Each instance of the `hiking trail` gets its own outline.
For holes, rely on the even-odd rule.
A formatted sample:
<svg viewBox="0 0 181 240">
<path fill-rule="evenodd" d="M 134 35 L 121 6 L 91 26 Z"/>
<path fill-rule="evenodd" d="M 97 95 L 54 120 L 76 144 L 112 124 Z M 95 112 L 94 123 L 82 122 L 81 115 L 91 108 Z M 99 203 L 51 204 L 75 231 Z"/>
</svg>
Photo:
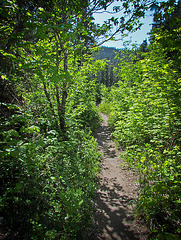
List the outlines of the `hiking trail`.
<svg viewBox="0 0 181 240">
<path fill-rule="evenodd" d="M 94 225 L 91 233 L 88 239 L 91 240 L 98 240 L 102 239 L 107 240 L 144 240 L 148 239 L 148 229 L 134 218 L 133 211 L 133 199 L 137 197 L 138 190 L 138 186 L 136 182 L 137 178 L 136 174 L 132 171 L 124 164 L 124 160 L 119 157 L 121 151 L 116 148 L 111 136 L 111 132 L 108 126 L 108 116 L 104 114 L 101 114 L 103 121 L 98 129 L 96 133 L 97 143 L 98 141 L 99 151 L 103 154 L 101 163 L 101 168 L 100 172 L 98 176 L 99 180 L 99 186 L 94 204 L 95 204 Z"/>
</svg>

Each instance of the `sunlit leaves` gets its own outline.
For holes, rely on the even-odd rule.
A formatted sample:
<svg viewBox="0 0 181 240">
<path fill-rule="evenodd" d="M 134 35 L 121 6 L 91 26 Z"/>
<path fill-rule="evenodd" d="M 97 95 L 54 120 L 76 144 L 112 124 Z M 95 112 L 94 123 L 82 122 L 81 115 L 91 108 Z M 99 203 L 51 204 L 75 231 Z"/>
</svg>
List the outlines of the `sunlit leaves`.
<svg viewBox="0 0 181 240">
<path fill-rule="evenodd" d="M 169 231 L 169 227 L 168 222 L 163 218 L 167 218 L 177 234 L 179 217 L 178 214 L 180 189 L 179 191 L 180 179 L 180 124 L 180 108 L 181 104 L 180 99 L 180 91 L 181 87 L 179 79 L 178 63 L 179 59 L 174 58 L 172 61 L 167 59 L 167 50 L 160 44 L 162 40 L 170 37 L 166 30 L 163 35 L 156 36 L 156 41 L 150 47 L 150 52 L 144 54 L 140 57 L 138 52 L 132 52 L 124 61 L 120 58 L 119 71 L 119 75 L 122 80 L 117 88 L 113 87 L 109 93 L 108 101 L 106 94 L 100 108 L 104 109 L 105 103 L 108 105 L 110 116 L 109 122 L 114 130 L 113 135 L 116 141 L 125 151 L 124 158 L 134 168 L 136 168 L 139 174 L 139 180 L 142 192 L 138 202 L 138 209 L 144 212 L 147 220 L 150 222 L 150 226 L 154 229 L 164 230 Z M 151 224 L 154 220 L 161 221 L 160 226 Z M 162 213 L 163 219 L 158 220 L 158 213 Z"/>
<path fill-rule="evenodd" d="M 90 218 L 91 200 L 95 190 L 95 177 L 98 170 L 99 155 L 97 151 L 97 143 L 91 135 L 91 129 L 95 130 L 99 120 L 94 100 L 94 82 L 88 81 L 87 76 L 91 71 L 96 71 L 96 67 L 90 63 L 89 46 L 93 44 L 93 27 L 91 14 L 84 16 L 82 6 L 88 7 L 84 1 L 65 2 L 64 6 L 55 0 L 49 8 L 50 2 L 37 1 L 37 3 L 24 1 L 22 5 L 10 3 L 11 8 L 4 8 L 3 21 L 0 27 L 1 43 L 2 49 L 0 53 L 3 59 L 1 80 L 9 85 L 12 81 L 16 82 L 16 88 L 22 100 L 18 102 L 18 96 L 9 88 L 8 96 L 13 95 L 15 103 L 18 103 L 19 107 L 14 107 L 5 103 L 1 104 L 1 108 L 5 113 L 0 124 L 1 130 L 1 149 L 0 154 L 1 191 L 2 195 L 1 206 L 1 215 L 7 226 L 7 233 L 5 228 L 5 234 L 10 232 L 12 237 L 37 239 L 46 238 L 51 239 L 73 237 L 83 228 L 85 223 Z M 62 115 L 66 122 L 66 139 L 62 133 L 59 123 Z M 61 99 L 62 95 L 66 97 Z"/>
</svg>

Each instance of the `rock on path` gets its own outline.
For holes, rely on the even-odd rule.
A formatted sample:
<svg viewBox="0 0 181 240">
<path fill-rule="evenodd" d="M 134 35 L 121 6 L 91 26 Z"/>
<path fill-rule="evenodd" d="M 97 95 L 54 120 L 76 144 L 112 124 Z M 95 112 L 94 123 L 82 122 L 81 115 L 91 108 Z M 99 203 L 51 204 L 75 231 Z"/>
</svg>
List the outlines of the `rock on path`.
<svg viewBox="0 0 181 240">
<path fill-rule="evenodd" d="M 121 163 L 125 162 L 118 157 L 120 153 L 116 148 L 114 142 L 111 138 L 111 133 L 107 123 L 108 118 L 106 115 L 102 114 L 103 121 L 101 125 L 96 134 L 96 136 L 99 146 L 99 151 L 103 153 L 101 165 L 101 170 L 99 174 L 100 185 L 97 194 L 95 201 L 95 213 L 94 224 L 93 229 L 89 237 L 89 240 L 98 240 L 102 239 L 107 240 L 144 240 L 148 239 L 148 229 L 144 226 L 137 222 L 134 218 L 133 213 L 133 209 L 132 200 L 137 197 L 137 192 L 136 177 L 133 172 L 127 170 L 127 168 Z"/>
</svg>

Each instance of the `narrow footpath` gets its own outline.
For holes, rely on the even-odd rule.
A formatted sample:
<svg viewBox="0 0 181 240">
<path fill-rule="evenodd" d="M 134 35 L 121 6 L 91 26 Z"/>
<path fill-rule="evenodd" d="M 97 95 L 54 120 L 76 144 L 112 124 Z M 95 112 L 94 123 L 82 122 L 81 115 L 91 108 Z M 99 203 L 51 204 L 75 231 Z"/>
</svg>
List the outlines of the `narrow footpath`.
<svg viewBox="0 0 181 240">
<path fill-rule="evenodd" d="M 111 137 L 111 133 L 108 124 L 108 118 L 106 115 L 102 114 L 103 121 L 101 125 L 96 134 L 96 136 L 99 146 L 99 151 L 103 153 L 101 164 L 101 170 L 98 177 L 99 177 L 100 184 L 95 201 L 95 211 L 94 224 L 93 229 L 89 237 L 89 240 L 98 240 L 102 239 L 107 240 L 144 240 L 148 239 L 148 229 L 143 225 L 134 219 L 133 212 L 133 198 L 137 197 L 138 188 L 136 182 L 137 179 L 134 173 L 127 168 L 123 162 L 119 157 L 120 151 L 116 149 L 114 142 Z"/>
</svg>

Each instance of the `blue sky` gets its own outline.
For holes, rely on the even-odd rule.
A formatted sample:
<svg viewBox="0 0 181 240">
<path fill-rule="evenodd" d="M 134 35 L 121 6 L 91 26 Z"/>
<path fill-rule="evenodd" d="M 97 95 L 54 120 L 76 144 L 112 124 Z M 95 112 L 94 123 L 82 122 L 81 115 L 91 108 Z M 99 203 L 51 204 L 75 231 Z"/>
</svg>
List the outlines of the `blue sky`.
<svg viewBox="0 0 181 240">
<path fill-rule="evenodd" d="M 139 30 L 133 33 L 130 33 L 128 37 L 124 38 L 124 41 L 123 40 L 115 41 L 109 41 L 103 44 L 103 46 L 119 48 L 122 48 L 123 46 L 123 42 L 125 41 L 132 40 L 132 44 L 133 43 L 141 44 L 146 38 L 148 40 L 149 35 L 148 34 L 151 28 L 151 25 L 153 17 L 152 18 L 150 11 L 143 20 L 142 18 L 141 21 L 142 23 L 143 21 L 143 27 L 142 25 L 141 30 Z M 111 16 L 114 16 L 119 18 L 121 17 L 120 13 L 114 14 L 114 15 L 104 12 L 106 13 L 97 13 L 92 16 L 95 18 L 95 23 L 97 23 L 101 24 L 107 19 L 111 18 Z M 117 35 L 117 39 L 118 38 L 121 36 Z"/>
</svg>

